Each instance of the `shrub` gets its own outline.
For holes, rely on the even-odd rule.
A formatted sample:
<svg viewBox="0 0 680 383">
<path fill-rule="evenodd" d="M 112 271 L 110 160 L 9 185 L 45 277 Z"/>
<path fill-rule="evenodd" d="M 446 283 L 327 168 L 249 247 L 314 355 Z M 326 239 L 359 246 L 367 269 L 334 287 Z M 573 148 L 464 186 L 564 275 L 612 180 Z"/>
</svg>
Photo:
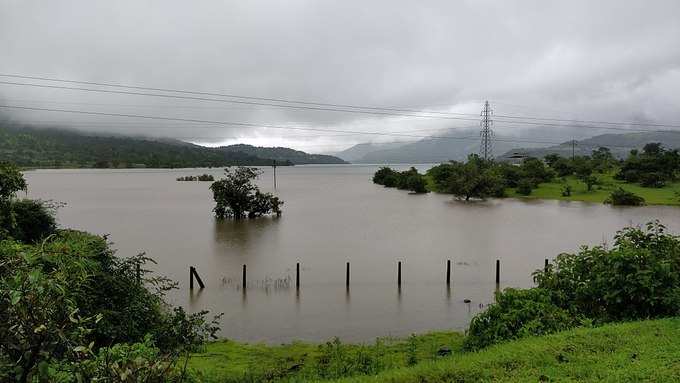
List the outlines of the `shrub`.
<svg viewBox="0 0 680 383">
<path fill-rule="evenodd" d="M 383 185 L 386 187 L 395 187 L 399 189 L 412 191 L 416 193 L 425 193 L 427 192 L 425 176 L 421 175 L 413 166 L 408 170 L 400 172 L 395 171 L 388 167 L 382 167 L 373 175 L 373 182 L 377 184 Z"/>
<path fill-rule="evenodd" d="M 567 184 L 568 185 L 564 185 L 561 190 L 561 194 L 563 197 L 567 197 L 571 196 L 572 190 L 571 186 Z"/>
<path fill-rule="evenodd" d="M 15 218 L 15 226 L 9 230 L 9 235 L 19 241 L 27 243 L 33 243 L 55 232 L 57 226 L 54 214 L 55 205 L 52 205 L 43 201 L 26 199 L 11 201 L 10 208 Z"/>
<path fill-rule="evenodd" d="M 467 350 L 476 350 L 499 342 L 516 339 L 531 335 L 543 335 L 567 329 L 575 326 L 581 323 L 570 312 L 553 304 L 551 300 L 551 293 L 547 290 L 538 288 L 526 289 L 516 289 L 508 288 L 496 294 L 496 302 L 483 312 L 477 315 L 472 319 L 464 345 Z"/>
<path fill-rule="evenodd" d="M 657 222 L 647 224 L 646 229 L 634 228 L 626 228 L 616 234 L 612 249 L 601 246 L 590 248 L 583 248 L 578 254 L 562 254 L 557 257 L 553 267 L 535 272 L 534 278 L 539 288 L 549 291 L 555 304 L 561 307 L 600 322 L 642 319 L 680 315 L 680 237 L 665 233 L 665 227 Z"/>
<path fill-rule="evenodd" d="M 613 191 L 610 195 L 604 202 L 606 204 L 610 204 L 614 206 L 639 206 L 644 205 L 645 201 L 644 198 L 633 193 L 625 190 L 620 187 Z"/>
<path fill-rule="evenodd" d="M 11 241 L 0 241 L 0 375 L 10 380 L 44 380 L 47 366 L 55 363 L 63 367 L 89 358 L 93 352 L 116 343 L 137 343 L 149 336 L 164 355 L 174 355 L 183 350 L 194 349 L 217 332 L 215 322 L 205 321 L 205 313 L 187 315 L 180 309 L 169 311 L 169 307 L 163 300 L 163 293 L 174 286 L 165 278 L 149 276 L 143 265 L 150 260 L 142 255 L 131 258 L 116 258 L 104 238 L 74 231 L 63 231 L 38 245 L 29 245 Z"/>
<path fill-rule="evenodd" d="M 373 182 L 376 184 L 382 185 L 394 188 L 395 184 L 387 185 L 388 182 L 391 178 L 391 181 L 395 180 L 394 176 L 395 176 L 397 172 L 388 167 L 382 167 L 373 175 Z"/>
<path fill-rule="evenodd" d="M 534 185 L 534 184 L 531 180 L 527 179 L 522 179 L 518 182 L 516 190 L 518 194 L 526 196 L 530 195 L 533 189 Z"/>
</svg>

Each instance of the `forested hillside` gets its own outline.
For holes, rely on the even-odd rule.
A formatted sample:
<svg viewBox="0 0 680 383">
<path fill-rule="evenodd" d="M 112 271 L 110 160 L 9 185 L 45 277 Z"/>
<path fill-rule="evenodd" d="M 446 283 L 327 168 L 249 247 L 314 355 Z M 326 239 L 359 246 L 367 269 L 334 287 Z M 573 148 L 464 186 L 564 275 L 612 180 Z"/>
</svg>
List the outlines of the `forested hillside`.
<svg viewBox="0 0 680 383">
<path fill-rule="evenodd" d="M 163 168 L 200 167 L 215 167 L 235 165 L 261 166 L 270 165 L 275 161 L 280 165 L 308 164 L 313 163 L 344 163 L 340 159 L 330 156 L 313 155 L 285 148 L 260 148 L 244 145 L 220 148 L 209 148 L 176 140 L 143 138 L 99 134 L 98 135 L 63 129 L 41 129 L 0 122 L 0 161 L 10 161 L 22 167 L 58 168 L 63 167 L 77 167 L 126 168 L 133 167 Z"/>
</svg>

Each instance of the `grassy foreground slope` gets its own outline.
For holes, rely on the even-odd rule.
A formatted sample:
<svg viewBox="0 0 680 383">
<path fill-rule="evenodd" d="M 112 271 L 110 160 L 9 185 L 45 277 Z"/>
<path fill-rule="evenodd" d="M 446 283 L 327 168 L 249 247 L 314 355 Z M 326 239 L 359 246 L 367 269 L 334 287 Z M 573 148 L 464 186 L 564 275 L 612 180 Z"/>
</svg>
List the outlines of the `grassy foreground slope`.
<svg viewBox="0 0 680 383">
<path fill-rule="evenodd" d="M 381 356 L 377 367 L 383 372 L 369 372 L 365 376 L 356 370 L 357 365 L 343 366 L 331 363 L 320 366 L 317 360 L 324 355 L 323 347 L 305 343 L 296 343 L 278 346 L 252 345 L 228 341 L 210 343 L 205 353 L 193 355 L 188 365 L 205 381 L 224 382 L 249 381 L 336 381 L 319 375 L 321 366 L 331 376 L 344 368 L 352 375 L 338 381 L 359 383 L 370 382 L 414 383 L 435 382 L 680 382 L 680 318 L 613 324 L 595 328 L 582 328 L 542 337 L 532 337 L 493 346 L 478 352 L 461 352 L 463 334 L 451 333 L 434 333 L 413 337 L 409 340 L 389 341 L 382 345 L 343 345 L 342 353 L 355 354 L 361 352 Z M 453 355 L 443 357 L 436 355 L 441 346 L 450 348 Z M 405 367 L 413 355 L 418 363 L 411 367 Z"/>
<path fill-rule="evenodd" d="M 613 179 L 613 174 L 598 175 L 600 182 L 592 191 L 588 191 L 585 184 L 574 176 L 566 177 L 566 184 L 571 185 L 572 191 L 570 196 L 562 196 L 562 189 L 566 185 L 558 180 L 548 183 L 542 183 L 528 196 L 518 195 L 514 189 L 509 189 L 507 193 L 509 197 L 536 199 L 548 199 L 574 201 L 580 201 L 602 203 L 608 198 L 612 191 L 620 187 L 627 191 L 632 192 L 644 198 L 647 205 L 680 205 L 680 182 L 670 183 L 662 188 L 655 188 L 643 187 L 639 185 Z"/>
<path fill-rule="evenodd" d="M 543 337 L 534 337 L 498 345 L 476 353 L 460 354 L 438 361 L 421 363 L 413 367 L 390 370 L 375 376 L 347 378 L 340 382 L 390 382 L 394 383 L 463 382 L 680 382 L 680 318 L 668 319 L 634 322 L 603 326 L 598 328 L 581 328 Z"/>
</svg>

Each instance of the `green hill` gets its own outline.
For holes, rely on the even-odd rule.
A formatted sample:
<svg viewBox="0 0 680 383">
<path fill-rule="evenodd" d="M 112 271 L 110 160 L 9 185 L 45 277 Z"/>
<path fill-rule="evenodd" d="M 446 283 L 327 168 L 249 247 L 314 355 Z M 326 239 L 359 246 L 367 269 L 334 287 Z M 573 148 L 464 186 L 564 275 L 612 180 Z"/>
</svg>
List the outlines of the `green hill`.
<svg viewBox="0 0 680 383">
<path fill-rule="evenodd" d="M 0 161 L 10 161 L 20 166 L 33 168 L 98 167 L 104 168 L 111 167 L 121 168 L 132 167 L 163 168 L 206 167 L 216 167 L 236 165 L 259 166 L 271 165 L 276 160 L 277 164 L 282 165 L 325 163 L 345 163 L 337 157 L 313 155 L 285 148 L 257 148 L 245 145 L 219 148 L 210 148 L 170 139 L 157 139 L 88 133 L 71 130 L 54 128 L 40 129 L 7 122 L 0 122 Z"/>
</svg>

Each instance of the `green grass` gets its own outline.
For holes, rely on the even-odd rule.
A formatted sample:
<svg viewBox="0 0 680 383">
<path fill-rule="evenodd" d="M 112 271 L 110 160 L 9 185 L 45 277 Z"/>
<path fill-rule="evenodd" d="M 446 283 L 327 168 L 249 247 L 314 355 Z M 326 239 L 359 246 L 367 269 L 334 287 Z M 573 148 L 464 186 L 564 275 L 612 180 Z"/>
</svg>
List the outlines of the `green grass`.
<svg viewBox="0 0 680 383">
<path fill-rule="evenodd" d="M 455 332 L 433 332 L 405 339 L 389 338 L 380 338 L 371 344 L 341 344 L 330 347 L 325 344 L 315 344 L 299 342 L 274 346 L 262 344 L 248 344 L 228 340 L 208 343 L 205 352 L 192 355 L 188 365 L 203 381 L 214 382 L 265 381 L 269 379 L 297 381 L 308 381 L 319 377 L 321 368 L 328 371 L 320 373 L 336 377 L 367 372 L 375 374 L 383 370 L 405 367 L 410 362 L 433 360 L 440 358 L 436 352 L 443 347 L 449 348 L 454 354 L 462 351 L 463 335 Z M 330 359 L 330 363 L 323 364 L 322 359 Z"/>
<path fill-rule="evenodd" d="M 650 205 L 680 205 L 680 196 L 676 193 L 680 193 L 680 182 L 671 183 L 662 188 L 649 188 L 638 185 L 615 180 L 612 173 L 607 174 L 596 174 L 600 181 L 600 185 L 596 185 L 592 191 L 588 191 L 586 186 L 583 182 L 572 176 L 565 179 L 566 183 L 558 179 L 553 182 L 540 184 L 538 188 L 534 189 L 529 196 L 522 196 L 516 193 L 514 189 L 509 189 L 507 193 L 509 197 L 536 199 L 549 199 L 603 203 L 612 191 L 620 187 L 626 190 L 634 193 L 644 198 L 646 203 Z M 562 196 L 562 189 L 566 184 L 570 185 L 572 189 L 571 196 L 566 197 Z"/>
<path fill-rule="evenodd" d="M 596 328 L 582 328 L 542 337 L 533 337 L 494 346 L 478 352 L 465 353 L 460 351 L 462 335 L 453 333 L 435 333 L 416 337 L 418 363 L 410 368 L 405 366 L 409 345 L 408 341 L 392 341 L 382 346 L 385 362 L 392 360 L 392 364 L 386 364 L 383 372 L 369 375 L 355 375 L 339 381 L 360 383 L 369 382 L 415 383 L 432 382 L 675 382 L 680 381 L 680 317 L 609 325 Z M 267 368 L 289 369 L 291 363 L 303 363 L 298 369 L 284 377 L 289 381 L 325 381 L 312 373 L 313 366 L 306 366 L 319 356 L 319 347 L 302 343 L 278 346 L 250 345 L 232 342 L 211 343 L 206 353 L 194 355 L 189 363 L 192 368 L 203 372 L 203 379 L 210 381 L 250 381 L 245 372 L 260 371 Z M 432 351 L 442 345 L 451 346 L 453 354 L 447 357 L 436 357 Z M 344 345 L 351 355 L 363 346 Z M 375 346 L 364 346 L 375 352 Z"/>
</svg>

